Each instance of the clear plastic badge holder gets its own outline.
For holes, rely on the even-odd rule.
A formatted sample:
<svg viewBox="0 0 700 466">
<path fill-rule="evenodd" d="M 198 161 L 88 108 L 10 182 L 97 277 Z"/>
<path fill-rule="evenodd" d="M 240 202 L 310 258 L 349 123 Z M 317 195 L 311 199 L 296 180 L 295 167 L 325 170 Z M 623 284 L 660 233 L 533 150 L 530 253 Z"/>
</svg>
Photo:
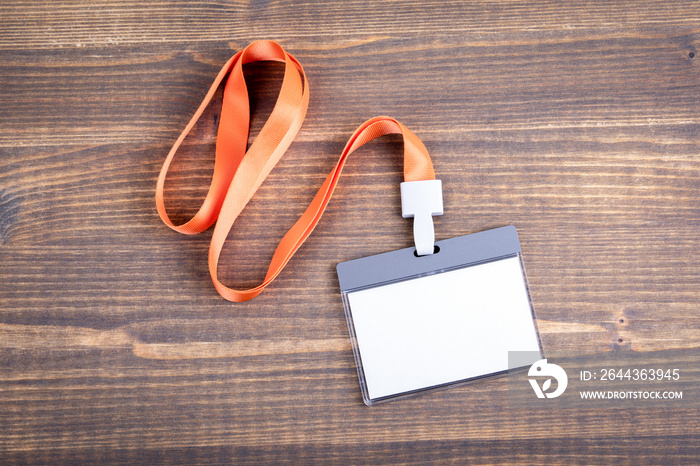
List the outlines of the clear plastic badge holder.
<svg viewBox="0 0 700 466">
<path fill-rule="evenodd" d="M 521 248 L 516 230 L 513 225 L 437 242 L 435 255 L 417 256 L 414 247 L 354 260 L 338 264 L 337 271 L 364 402 L 369 405 L 424 391 L 508 372 L 508 351 L 530 351 L 543 357 L 541 346 L 521 258 Z"/>
</svg>

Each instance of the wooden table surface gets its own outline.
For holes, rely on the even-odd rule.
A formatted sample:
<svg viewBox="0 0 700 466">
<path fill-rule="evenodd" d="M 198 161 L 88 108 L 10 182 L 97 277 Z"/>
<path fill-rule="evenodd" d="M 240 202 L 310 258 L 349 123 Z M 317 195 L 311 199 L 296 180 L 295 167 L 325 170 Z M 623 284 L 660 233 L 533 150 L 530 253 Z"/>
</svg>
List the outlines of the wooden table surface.
<svg viewBox="0 0 700 466">
<path fill-rule="evenodd" d="M 234 53 L 255 39 L 276 39 L 305 66 L 312 95 L 306 121 L 290 149 L 240 217 L 227 242 L 219 269 L 225 283 L 242 287 L 259 284 L 277 242 L 309 203 L 355 127 L 371 116 L 386 114 L 399 119 L 424 140 L 445 187 L 445 215 L 435 220 L 438 240 L 510 224 L 518 228 L 545 351 L 564 354 L 700 349 L 700 55 L 700 1 L 364 1 L 293 2 L 263 1 L 7 1 L 0 6 L 0 441 L 0 463 L 187 463 L 362 463 L 692 464 L 699 456 L 697 411 L 679 404 L 665 410 L 622 407 L 525 411 L 507 406 L 507 381 L 499 378 L 373 407 L 363 405 L 335 273 L 338 262 L 411 245 L 411 222 L 400 217 L 401 143 L 396 137 L 384 137 L 353 154 L 321 224 L 274 283 L 256 299 L 239 305 L 222 300 L 211 285 L 206 260 L 211 230 L 197 236 L 181 236 L 161 224 L 154 205 L 155 181 L 166 153 L 199 104 L 220 67 Z M 217 118 L 212 109 L 192 133 L 167 185 L 168 205 L 181 221 L 196 212 L 211 172 Z M 253 105 L 252 139 L 272 107 L 282 74 L 278 65 L 262 64 L 248 67 Z"/>
</svg>

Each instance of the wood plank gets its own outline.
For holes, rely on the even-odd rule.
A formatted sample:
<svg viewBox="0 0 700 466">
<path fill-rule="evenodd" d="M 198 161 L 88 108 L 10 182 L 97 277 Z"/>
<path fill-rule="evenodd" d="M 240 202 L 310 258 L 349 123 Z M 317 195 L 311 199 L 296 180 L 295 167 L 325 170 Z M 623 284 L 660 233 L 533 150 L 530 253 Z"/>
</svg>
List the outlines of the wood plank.
<svg viewBox="0 0 700 466">
<path fill-rule="evenodd" d="M 326 43 L 329 38 L 354 41 L 377 37 L 452 35 L 475 34 L 484 35 L 516 32 L 545 33 L 552 31 L 574 32 L 597 30 L 620 35 L 632 33 L 638 28 L 653 32 L 662 29 L 697 29 L 697 1 L 682 1 L 671 4 L 645 0 L 637 0 L 632 3 L 579 0 L 562 4 L 545 0 L 529 1 L 490 2 L 482 1 L 468 3 L 452 0 L 434 4 L 417 0 L 390 2 L 354 0 L 323 5 L 277 1 L 190 2 L 185 0 L 157 1 L 146 3 L 130 0 L 122 2 L 103 0 L 93 2 L 88 6 L 78 0 L 63 0 L 49 4 L 32 4 L 18 0 L 3 2 L 0 13 L 4 20 L 1 48 L 20 48 L 34 50 L 42 48 L 117 46 L 145 43 L 218 41 L 242 37 L 249 39 L 277 37 Z M 245 43 L 236 39 L 238 49 Z"/>
</svg>

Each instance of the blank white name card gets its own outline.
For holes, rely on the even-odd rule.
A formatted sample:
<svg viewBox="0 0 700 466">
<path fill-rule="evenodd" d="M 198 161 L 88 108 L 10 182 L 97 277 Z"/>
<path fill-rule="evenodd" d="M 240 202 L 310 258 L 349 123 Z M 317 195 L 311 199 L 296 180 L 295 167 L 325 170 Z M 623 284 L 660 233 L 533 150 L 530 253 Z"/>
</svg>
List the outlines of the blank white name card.
<svg viewBox="0 0 700 466">
<path fill-rule="evenodd" d="M 417 257 L 411 248 L 359 259 L 338 264 L 337 270 L 364 401 L 369 405 L 426 390 L 468 381 L 508 371 L 508 351 L 533 351 L 541 354 L 541 347 L 521 260 L 521 249 L 515 228 L 510 226 L 437 242 L 439 253 Z"/>
</svg>

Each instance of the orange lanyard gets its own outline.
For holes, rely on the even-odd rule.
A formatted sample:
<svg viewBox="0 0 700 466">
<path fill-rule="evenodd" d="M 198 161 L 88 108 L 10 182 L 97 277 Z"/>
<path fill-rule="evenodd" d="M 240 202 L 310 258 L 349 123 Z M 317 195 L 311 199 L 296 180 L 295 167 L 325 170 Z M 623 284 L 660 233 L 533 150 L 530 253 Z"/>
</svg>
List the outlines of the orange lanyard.
<svg viewBox="0 0 700 466">
<path fill-rule="evenodd" d="M 264 281 L 253 289 L 235 290 L 224 285 L 216 278 L 220 254 L 233 223 L 292 142 L 302 124 L 309 103 L 309 86 L 301 64 L 278 44 L 271 41 L 255 41 L 232 57 L 220 71 L 200 106 L 175 143 L 166 158 L 158 178 L 156 189 L 156 205 L 160 217 L 166 225 L 178 232 L 188 234 L 200 233 L 216 222 L 209 250 L 209 269 L 214 286 L 222 297 L 230 301 L 241 302 L 254 298 L 277 277 L 286 264 L 311 233 L 321 217 L 333 193 L 348 155 L 367 142 L 386 134 L 402 134 L 404 143 L 404 181 L 434 180 L 435 176 L 429 155 L 421 140 L 401 123 L 391 117 L 375 117 L 365 122 L 357 128 L 342 151 L 339 161 L 324 182 L 306 210 L 281 240 L 272 258 Z M 209 191 L 198 212 L 183 225 L 173 225 L 165 209 L 163 191 L 166 176 L 174 155 L 209 103 L 220 85 L 225 80 L 225 85 L 216 145 L 214 171 Z M 256 138 L 246 151 L 249 130 L 250 108 L 242 66 L 257 61 L 277 61 L 285 64 L 284 77 L 277 101 L 268 119 Z"/>
</svg>

